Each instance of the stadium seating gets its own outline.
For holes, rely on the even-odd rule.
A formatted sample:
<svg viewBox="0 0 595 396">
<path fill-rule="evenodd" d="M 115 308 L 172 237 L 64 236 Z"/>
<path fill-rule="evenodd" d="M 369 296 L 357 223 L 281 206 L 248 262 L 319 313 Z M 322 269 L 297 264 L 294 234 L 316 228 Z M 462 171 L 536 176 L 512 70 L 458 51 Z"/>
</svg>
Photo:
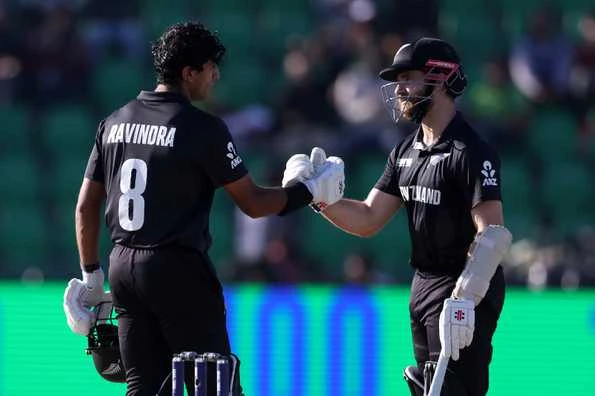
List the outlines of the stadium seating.
<svg viewBox="0 0 595 396">
<path fill-rule="evenodd" d="M 39 198 L 40 178 L 39 170 L 31 155 L 28 151 L 22 152 L 17 151 L 10 154 L 0 155 L 0 173 L 2 176 L 2 182 L 0 182 L 0 195 L 2 203 L 12 203 L 17 202 L 34 204 Z"/>
<path fill-rule="evenodd" d="M 142 89 L 153 89 L 148 50 L 146 59 L 128 60 L 112 57 L 103 60 L 94 67 L 91 95 L 85 103 L 43 108 L 44 113 L 37 121 L 23 105 L 0 105 L 0 117 L 3 126 L 0 136 L 0 229 L 4 238 L 0 241 L 0 257 L 3 269 L 18 276 L 26 266 L 57 258 L 65 262 L 65 267 L 77 262 L 74 240 L 74 204 L 99 120 L 134 97 Z M 185 0 L 150 0 L 143 3 L 141 19 L 151 42 L 171 23 L 191 19 L 203 20 L 209 28 L 216 30 L 229 51 L 221 68 L 222 77 L 214 92 L 215 101 L 233 109 L 257 102 L 274 104 L 283 80 L 281 61 L 289 40 L 300 35 L 311 36 L 317 27 L 311 1 L 300 0 L 207 0 L 200 2 Z M 520 156 L 502 152 L 502 190 L 506 221 L 516 239 L 535 238 L 543 213 L 551 213 L 557 232 L 562 236 L 585 224 L 595 224 L 594 191 L 594 173 L 579 154 L 578 124 L 571 108 L 551 107 L 538 109 L 527 131 L 527 151 Z M 525 29 L 527 16 L 542 4 L 542 0 L 500 0 L 490 1 L 440 0 L 440 34 L 459 48 L 471 84 L 480 77 L 482 62 L 504 53 Z M 374 238 L 362 239 L 346 234 L 308 211 L 304 211 L 302 224 L 308 241 L 302 245 L 306 253 L 319 260 L 329 272 L 338 273 L 344 254 L 357 249 L 374 252 L 381 268 L 401 279 L 409 270 L 406 264 L 410 249 L 405 213 L 401 212 Z M 363 200 L 384 169 L 386 153 L 356 155 L 356 159 L 346 161 L 346 196 Z M 211 251 L 215 264 L 231 259 L 233 254 L 233 205 L 223 191 L 216 194 L 211 221 L 214 243 Z M 563 12 L 563 29 L 575 39 L 578 34 L 577 24 L 582 13 L 593 8 L 593 0 L 555 0 Z M 248 148 L 241 153 L 256 182 L 270 185 L 267 170 L 274 167 L 270 161 L 271 155 Z M 110 248 L 106 232 L 101 238 L 104 258 Z M 595 138 L 587 150 L 595 163 Z M 538 161 L 530 167 L 525 159 L 534 156 Z M 34 120 L 36 130 L 30 130 L 30 119 Z"/>
<path fill-rule="evenodd" d="M 2 133 L 0 133 L 0 153 L 12 153 L 25 152 L 29 150 L 28 127 L 28 113 L 27 109 L 21 106 L 0 106 L 0 120 L 2 120 Z"/>
<path fill-rule="evenodd" d="M 593 192 L 594 180 L 592 172 L 580 161 L 547 163 L 544 167 L 544 173 L 542 182 L 543 194 L 547 208 L 554 218 L 556 226 L 561 233 L 570 232 L 578 226 L 584 224 L 595 224 L 595 210 L 592 205 L 595 200 Z"/>
<path fill-rule="evenodd" d="M 141 18 L 147 34 L 151 41 L 156 40 L 167 26 L 171 24 L 186 20 L 192 17 L 196 17 L 196 13 L 191 13 L 190 2 L 186 0 L 170 0 L 166 1 L 154 0 L 144 1 L 141 10 Z"/>
<path fill-rule="evenodd" d="M 139 92 L 144 89 L 150 90 L 154 88 L 154 80 L 147 71 L 147 68 L 140 62 L 132 62 L 120 59 L 107 59 L 95 69 L 95 73 L 93 77 L 93 96 L 96 100 L 99 107 L 98 109 L 104 117 L 136 97 Z"/>
<path fill-rule="evenodd" d="M 506 156 L 502 158 L 501 171 L 501 188 L 503 203 L 505 222 L 513 234 L 515 239 L 519 239 L 528 238 L 534 236 L 534 227 L 540 207 L 538 183 L 536 179 L 536 175 L 531 174 L 528 162 L 525 157 L 515 156 Z"/>
<path fill-rule="evenodd" d="M 512 212 L 527 213 L 534 209 L 533 199 L 536 194 L 538 183 L 535 176 L 531 174 L 528 161 L 524 158 L 516 156 L 504 156 L 501 162 L 501 190 L 506 210 Z"/>
<path fill-rule="evenodd" d="M 52 167 L 48 172 L 51 176 L 52 181 L 49 187 L 49 195 L 59 202 L 76 202 L 77 197 L 83 178 L 87 161 L 87 156 L 79 156 L 77 157 L 65 157 L 55 161 Z"/>
<path fill-rule="evenodd" d="M 578 152 L 578 127 L 576 119 L 569 111 L 563 109 L 547 107 L 541 110 L 535 116 L 529 128 L 528 135 L 528 140 L 530 150 L 543 162 L 556 162 L 573 158 Z"/>
<path fill-rule="evenodd" d="M 42 121 L 40 137 L 43 143 L 43 148 L 47 150 L 53 159 L 58 160 L 64 157 L 75 157 L 88 156 L 91 150 L 95 137 L 98 123 L 92 116 L 88 108 L 82 105 L 66 105 L 54 108 L 48 108 Z"/>
<path fill-rule="evenodd" d="M 346 180 L 345 183 L 345 195 L 352 198 L 359 199 L 365 199 L 372 188 L 383 173 L 386 165 L 388 154 L 377 152 L 379 153 L 358 155 L 354 161 L 347 161 L 345 167 Z"/>
<path fill-rule="evenodd" d="M 44 206 L 40 203 L 36 204 L 15 202 L 4 202 L 0 207 L 0 234 L 3 238 L 0 242 L 0 265 L 7 276 L 20 276 L 28 266 L 36 266 L 43 267 L 49 256 L 48 229 L 44 212 Z"/>
<path fill-rule="evenodd" d="M 495 58 L 502 55 L 505 51 L 507 42 L 504 35 L 501 34 L 499 23 L 498 15 L 487 9 L 480 9 L 478 10 L 466 10 L 464 14 L 459 11 L 453 12 L 442 12 L 440 16 L 440 25 L 445 39 L 452 43 L 463 60 L 466 72 L 473 81 L 478 77 L 477 72 L 478 65 L 487 60 Z M 482 45 L 476 45 L 479 41 Z"/>
<path fill-rule="evenodd" d="M 307 242 L 301 243 L 301 248 L 305 256 L 314 261 L 321 269 L 321 273 L 332 274 L 341 274 L 342 261 L 348 253 L 362 249 L 362 243 L 363 239 L 347 234 L 336 228 L 322 217 L 310 212 L 310 209 L 304 209 L 303 213 L 300 213 L 300 226 L 301 234 L 307 237 Z"/>
</svg>

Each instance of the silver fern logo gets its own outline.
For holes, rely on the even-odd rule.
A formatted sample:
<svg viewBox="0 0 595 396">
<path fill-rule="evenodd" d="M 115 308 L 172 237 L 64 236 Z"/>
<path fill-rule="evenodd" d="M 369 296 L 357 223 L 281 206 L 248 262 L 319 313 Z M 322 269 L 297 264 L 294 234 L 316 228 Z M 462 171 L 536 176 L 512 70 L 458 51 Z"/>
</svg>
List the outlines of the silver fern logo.
<svg viewBox="0 0 595 396">
<path fill-rule="evenodd" d="M 450 153 L 439 153 L 441 154 L 432 155 L 430 158 L 430 165 L 436 165 L 441 161 L 444 159 L 448 158 L 450 155 Z"/>
</svg>

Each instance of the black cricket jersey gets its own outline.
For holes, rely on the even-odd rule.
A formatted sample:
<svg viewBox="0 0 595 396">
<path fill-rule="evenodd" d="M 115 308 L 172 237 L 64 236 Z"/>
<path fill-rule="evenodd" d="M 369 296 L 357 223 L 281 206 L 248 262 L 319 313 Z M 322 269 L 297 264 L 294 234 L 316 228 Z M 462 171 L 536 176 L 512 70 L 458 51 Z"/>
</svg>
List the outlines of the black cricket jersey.
<svg viewBox="0 0 595 396">
<path fill-rule="evenodd" d="M 222 120 L 195 107 L 182 95 L 170 92 L 142 91 L 137 97 L 100 122 L 84 177 L 106 184 L 106 221 L 113 242 L 133 248 L 153 248 L 168 245 L 175 245 L 206 252 L 212 243 L 209 228 L 209 216 L 216 188 L 237 180 L 246 175 L 247 171 L 236 150 L 231 134 Z"/>
<path fill-rule="evenodd" d="M 414 268 L 431 273 L 458 275 L 465 266 L 467 252 L 476 232 L 470 211 L 474 206 L 483 201 L 494 200 L 501 200 L 500 187 L 500 160 L 495 150 L 487 143 L 480 138 L 458 111 L 436 143 L 429 147 L 424 146 L 421 127 L 396 146 L 389 156 L 384 173 L 376 183 L 375 188 L 398 197 L 402 200 L 407 211 L 409 231 L 412 245 L 411 264 Z"/>
</svg>

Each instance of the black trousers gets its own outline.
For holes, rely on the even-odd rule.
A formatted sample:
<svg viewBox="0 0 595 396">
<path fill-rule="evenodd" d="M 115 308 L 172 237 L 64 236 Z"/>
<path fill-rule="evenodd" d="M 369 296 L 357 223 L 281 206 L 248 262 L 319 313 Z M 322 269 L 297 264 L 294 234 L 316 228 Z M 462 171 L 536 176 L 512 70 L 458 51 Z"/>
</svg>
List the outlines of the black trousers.
<svg viewBox="0 0 595 396">
<path fill-rule="evenodd" d="M 475 327 L 472 344 L 460 351 L 460 355 L 457 361 L 450 360 L 448 367 L 450 371 L 449 375 L 454 374 L 463 385 L 470 396 L 482 396 L 487 393 L 489 385 L 489 367 L 492 357 L 492 339 L 504 302 L 505 286 L 503 272 L 500 266 L 491 281 L 490 287 L 485 297 L 475 309 Z M 413 278 L 410 301 L 410 316 L 415 358 L 419 369 L 422 373 L 426 361 L 437 361 L 441 348 L 439 337 L 439 316 L 442 310 L 444 300 L 450 296 L 455 285 L 457 277 L 423 274 L 418 271 Z"/>
<path fill-rule="evenodd" d="M 196 251 L 175 247 L 152 249 L 133 249 L 116 244 L 110 255 L 109 280 L 114 306 L 118 315 L 119 340 L 122 359 L 126 372 L 127 396 L 155 396 L 171 370 L 172 354 L 184 351 L 230 353 L 230 345 L 227 332 L 224 299 L 221 285 L 207 255 Z M 215 394 L 215 376 L 209 378 L 209 395 Z M 171 395 L 171 385 L 169 381 L 160 394 Z"/>
</svg>

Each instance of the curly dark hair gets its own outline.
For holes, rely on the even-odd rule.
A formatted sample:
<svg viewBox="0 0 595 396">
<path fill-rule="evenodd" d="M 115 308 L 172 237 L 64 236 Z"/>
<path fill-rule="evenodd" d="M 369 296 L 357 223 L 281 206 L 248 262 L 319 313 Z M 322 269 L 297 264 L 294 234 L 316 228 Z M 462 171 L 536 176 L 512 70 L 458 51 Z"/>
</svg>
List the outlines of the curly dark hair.
<svg viewBox="0 0 595 396">
<path fill-rule="evenodd" d="M 153 63 L 158 84 L 178 85 L 181 78 L 181 71 L 186 65 L 201 71 L 204 64 L 210 60 L 219 65 L 226 51 L 224 46 L 216 35 L 207 29 L 201 22 L 187 22 L 171 25 L 152 46 Z"/>
</svg>

